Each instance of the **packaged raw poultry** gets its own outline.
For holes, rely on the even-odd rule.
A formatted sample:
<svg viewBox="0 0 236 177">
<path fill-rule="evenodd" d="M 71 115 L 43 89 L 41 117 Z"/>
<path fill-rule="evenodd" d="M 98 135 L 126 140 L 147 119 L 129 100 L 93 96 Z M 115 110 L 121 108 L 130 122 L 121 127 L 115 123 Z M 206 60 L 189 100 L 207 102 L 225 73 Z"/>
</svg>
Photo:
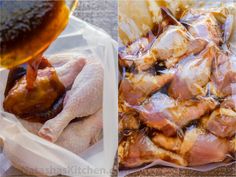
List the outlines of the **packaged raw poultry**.
<svg viewBox="0 0 236 177">
<path fill-rule="evenodd" d="M 151 13 L 137 16 L 129 14 L 128 9 L 131 4 L 127 3 L 124 12 L 124 16 L 120 15 L 120 26 L 119 30 L 120 36 L 119 61 L 120 73 L 119 98 L 119 131 L 120 135 L 119 146 L 119 163 L 121 169 L 139 167 L 157 160 L 161 160 L 182 166 L 197 166 L 212 163 L 235 161 L 236 143 L 236 54 L 235 46 L 236 20 L 235 3 L 230 3 L 209 8 L 206 6 L 194 8 L 181 4 L 177 5 L 175 9 L 167 3 L 163 3 L 156 6 L 149 1 L 147 10 L 141 13 Z M 136 10 L 141 8 L 145 9 L 144 1 L 137 3 Z M 156 22 L 147 21 L 149 14 Z M 136 27 L 132 28 L 135 23 Z"/>
</svg>

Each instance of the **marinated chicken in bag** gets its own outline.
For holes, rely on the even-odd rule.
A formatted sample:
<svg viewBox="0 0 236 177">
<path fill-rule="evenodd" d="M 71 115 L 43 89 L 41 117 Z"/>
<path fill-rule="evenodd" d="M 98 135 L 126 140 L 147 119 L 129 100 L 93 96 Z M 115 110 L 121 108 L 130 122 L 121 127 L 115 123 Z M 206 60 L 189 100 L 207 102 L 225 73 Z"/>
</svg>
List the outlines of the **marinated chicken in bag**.
<svg viewBox="0 0 236 177">
<path fill-rule="evenodd" d="M 151 30 L 147 32 L 141 29 L 137 18 L 127 17 L 137 28 L 144 33 L 133 41 L 131 36 L 129 43 L 124 36 L 125 30 L 121 28 L 121 44 L 119 50 L 119 67 L 121 75 L 119 86 L 119 142 L 118 153 L 120 168 L 127 169 L 142 166 L 153 162 L 157 160 L 161 160 L 182 166 L 197 166 L 220 162 L 231 162 L 236 160 L 236 87 L 235 63 L 236 59 L 232 38 L 235 33 L 234 27 L 236 16 L 232 15 L 236 8 L 235 2 L 229 8 L 224 6 L 210 9 L 182 7 L 180 2 L 178 14 L 170 4 L 147 1 L 152 17 L 156 20 L 149 26 Z M 125 35 L 132 31 L 131 25 Z M 121 25 L 125 22 L 121 17 Z M 154 18 L 158 13 L 160 18 Z M 140 19 L 145 20 L 141 15 Z"/>
</svg>

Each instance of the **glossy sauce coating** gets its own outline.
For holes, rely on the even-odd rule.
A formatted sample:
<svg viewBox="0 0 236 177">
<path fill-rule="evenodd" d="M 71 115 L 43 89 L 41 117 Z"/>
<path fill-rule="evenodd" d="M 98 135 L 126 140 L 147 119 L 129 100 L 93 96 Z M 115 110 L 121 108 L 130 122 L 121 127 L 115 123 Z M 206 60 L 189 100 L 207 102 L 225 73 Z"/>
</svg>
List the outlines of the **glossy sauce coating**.
<svg viewBox="0 0 236 177">
<path fill-rule="evenodd" d="M 43 122 L 54 117 L 62 110 L 63 106 L 63 102 L 65 94 L 65 89 L 62 83 L 60 82 L 55 70 L 44 57 L 39 65 L 39 70 L 38 75 L 35 82 L 35 87 L 29 91 L 27 88 L 26 79 L 26 65 L 22 65 L 10 70 L 8 77 L 7 85 L 5 91 L 5 99 L 3 105 L 5 111 L 10 112 L 22 118 L 27 119 L 30 121 L 39 122 Z"/>
</svg>

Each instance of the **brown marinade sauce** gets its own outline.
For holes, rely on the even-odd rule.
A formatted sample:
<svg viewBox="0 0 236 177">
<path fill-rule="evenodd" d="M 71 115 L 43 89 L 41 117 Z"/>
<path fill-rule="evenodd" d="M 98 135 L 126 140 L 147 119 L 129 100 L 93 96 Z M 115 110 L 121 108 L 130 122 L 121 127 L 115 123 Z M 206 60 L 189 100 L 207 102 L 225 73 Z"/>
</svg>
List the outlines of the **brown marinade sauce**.
<svg viewBox="0 0 236 177">
<path fill-rule="evenodd" d="M 0 59 L 1 57 L 0 65 L 6 68 L 11 68 L 18 65 L 30 60 L 42 53 L 49 45 L 62 31 L 65 27 L 68 21 L 69 14 L 69 10 L 64 0 L 48 1 L 50 0 L 41 1 L 33 0 L 31 1 L 19 0 L 17 1 L 1 1 L 0 8 L 1 13 L 0 14 Z"/>
<path fill-rule="evenodd" d="M 18 115 L 19 118 L 26 119 L 29 121 L 34 122 L 39 122 L 43 123 L 48 120 L 53 118 L 54 117 L 59 113 L 60 113 L 63 108 L 63 103 L 65 95 L 65 90 L 54 102 L 51 106 L 50 108 L 45 111 L 39 112 L 34 111 L 34 112 L 27 113 L 23 113 L 20 115 Z M 26 70 L 27 66 L 26 64 L 22 64 L 10 70 L 9 74 L 8 75 L 7 82 L 4 94 L 5 96 L 6 97 L 11 89 L 13 88 L 22 77 L 26 75 Z M 47 67 L 52 67 L 50 63 L 44 58 L 43 58 L 39 66 L 39 69 L 43 69 Z M 57 87 L 57 85 L 54 86 Z"/>
</svg>

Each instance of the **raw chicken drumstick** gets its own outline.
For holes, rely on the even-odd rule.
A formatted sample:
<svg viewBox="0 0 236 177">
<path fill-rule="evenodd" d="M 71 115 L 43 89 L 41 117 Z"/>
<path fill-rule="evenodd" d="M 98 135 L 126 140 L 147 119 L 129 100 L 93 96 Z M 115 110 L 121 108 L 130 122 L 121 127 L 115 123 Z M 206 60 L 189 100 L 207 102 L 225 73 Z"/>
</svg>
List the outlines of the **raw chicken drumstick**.
<svg viewBox="0 0 236 177">
<path fill-rule="evenodd" d="M 205 126 L 207 130 L 208 130 L 214 134 L 219 137 L 225 138 L 226 137 L 231 137 L 236 134 L 236 112 L 231 109 L 229 109 L 221 107 L 213 111 L 209 117 L 208 121 L 207 121 Z"/>
<path fill-rule="evenodd" d="M 120 113 L 119 118 L 119 132 L 122 132 L 126 130 L 138 130 L 140 126 L 140 122 L 138 118 L 138 114 L 134 112 L 135 113 L 132 112 L 128 113 Z"/>
<path fill-rule="evenodd" d="M 134 65 L 138 71 L 144 71 L 149 69 L 155 64 L 157 60 L 164 60 L 168 68 L 172 66 L 181 59 L 181 55 L 185 54 L 188 55 L 192 53 L 197 53 L 202 50 L 207 41 L 200 39 L 189 39 L 191 38 L 187 33 L 186 29 L 178 22 L 168 9 L 164 8 L 160 8 L 160 13 L 158 13 L 158 19 L 162 19 L 158 26 L 158 31 L 155 35 L 151 32 L 148 33 L 148 36 L 140 38 L 125 48 L 123 46 L 119 52 L 120 56 L 120 66 L 124 66 L 129 67 L 134 64 Z M 171 38 L 175 39 L 174 43 L 171 42 Z M 155 42 L 153 46 L 151 45 Z M 171 26 L 170 28 L 167 26 Z"/>
<path fill-rule="evenodd" d="M 66 127 L 58 139 L 55 143 L 56 144 L 69 150 L 79 155 L 80 153 L 84 151 L 93 144 L 97 142 L 101 137 L 102 129 L 102 109 L 99 110 L 99 111 L 90 116 L 78 121 L 72 122 Z M 31 122 L 27 120 L 22 119 L 18 119 L 24 127 L 30 132 L 34 134 L 37 134 L 43 124 L 38 122 Z"/>
<path fill-rule="evenodd" d="M 195 37 L 200 37 L 209 41 L 209 42 L 212 41 L 216 44 L 219 45 L 223 42 L 222 35 L 221 27 L 212 13 L 202 12 L 196 10 L 192 10 L 192 9 L 188 12 L 187 12 L 185 16 L 180 19 L 181 22 L 188 25 L 188 31 Z"/>
<path fill-rule="evenodd" d="M 150 94 L 160 89 L 166 84 L 173 78 L 173 73 L 168 73 L 160 75 L 154 75 L 147 73 L 145 73 L 141 72 L 143 73 L 133 74 L 129 74 L 121 81 L 119 90 L 121 95 L 128 104 L 133 105 L 138 105 L 142 103 Z"/>
<path fill-rule="evenodd" d="M 151 47 L 150 50 L 137 57 L 130 55 L 132 56 L 127 56 L 123 58 L 126 63 L 126 65 L 131 65 L 133 60 L 136 67 L 139 71 L 143 71 L 148 69 L 157 61 L 162 61 L 164 62 L 166 67 L 169 68 L 173 67 L 173 66 L 185 57 L 192 54 L 196 54 L 203 50 L 207 43 L 208 42 L 203 39 L 197 38 L 195 39 L 189 34 L 183 26 L 178 26 L 170 25 L 154 42 Z"/>
<path fill-rule="evenodd" d="M 170 151 L 176 152 L 180 152 L 179 151 L 181 147 L 182 142 L 181 138 L 177 136 L 175 137 L 168 137 L 158 132 L 155 132 L 154 136 L 152 138 L 153 143 L 156 144 L 156 145 L 161 147 Z"/>
<path fill-rule="evenodd" d="M 225 138 L 225 137 L 229 138 L 235 135 L 236 133 L 236 95 L 235 95 L 228 97 L 221 103 L 220 108 L 218 108 L 211 113 L 210 116 L 205 116 L 203 121 L 202 122 L 204 128 L 208 130 L 212 133 L 219 137 Z"/>
<path fill-rule="evenodd" d="M 229 109 L 231 109 L 236 112 L 236 95 L 231 95 L 233 96 L 230 96 L 224 99 L 225 100 L 221 103 L 221 107 Z"/>
<path fill-rule="evenodd" d="M 235 145 L 236 139 L 232 139 L 230 142 L 226 139 L 220 138 L 202 129 L 191 126 L 192 127 L 188 127 L 182 140 L 178 137 L 167 137 L 157 132 L 155 136 L 151 140 L 158 146 L 163 147 L 178 154 L 187 161 L 188 165 L 191 166 L 202 165 L 215 162 L 220 162 L 227 158 L 230 154 L 235 152 Z"/>
<path fill-rule="evenodd" d="M 211 87 L 211 92 L 218 97 L 222 98 L 236 93 L 236 56 L 233 54 L 226 54 L 222 53 L 214 60 L 213 65 L 211 80 L 212 80 Z"/>
<path fill-rule="evenodd" d="M 103 68 L 101 64 L 97 61 L 89 61 L 83 58 L 72 61 L 69 60 L 70 57 L 66 55 L 58 56 L 51 60 L 49 59 L 55 67 L 58 72 L 59 78 L 64 85 L 68 87 L 72 84 L 71 88 L 66 94 L 63 105 L 63 110 L 54 118 L 47 121 L 43 126 L 38 133 L 40 136 L 50 141 L 55 142 L 58 138 L 66 126 L 74 119 L 78 117 L 83 117 L 88 116 L 94 113 L 99 110 L 102 106 L 103 84 Z M 75 79 L 73 83 L 74 77 Z"/>
<path fill-rule="evenodd" d="M 191 166 L 202 165 L 215 162 L 220 162 L 227 158 L 231 153 L 235 152 L 235 139 L 231 140 L 230 142 L 226 139 L 220 138 L 200 128 L 197 128 L 193 126 L 187 128 L 187 130 L 184 135 L 183 140 L 178 137 L 167 137 L 157 132 L 155 136 L 151 140 L 158 146 L 163 147 L 178 154 L 187 161 L 188 165 Z"/>
<path fill-rule="evenodd" d="M 149 137 L 144 134 L 146 133 L 140 132 L 132 132 L 132 133 L 124 142 L 123 139 L 119 145 L 118 152 L 118 154 L 120 163 L 122 167 L 137 167 L 144 164 L 154 162 L 152 161 L 159 160 L 166 160 L 170 162 L 178 164 L 178 165 L 187 166 L 187 162 L 180 156 L 179 155 L 169 151 L 161 148 L 157 146 L 151 141 Z"/>
<path fill-rule="evenodd" d="M 203 50 L 208 42 L 203 39 L 198 38 L 194 39 L 190 34 L 188 34 L 186 29 L 182 26 L 176 26 L 170 25 L 155 41 L 152 46 L 150 50 L 152 54 L 156 58 L 160 61 L 164 61 L 167 68 L 171 68 L 172 67 L 181 60 L 185 57 L 191 54 L 196 54 Z"/>
<path fill-rule="evenodd" d="M 143 70 L 147 70 L 149 68 L 155 63 L 156 59 L 151 56 L 152 55 L 144 54 L 148 48 L 149 47 L 151 46 L 150 41 L 147 37 L 143 37 L 135 41 L 130 45 L 126 47 L 122 47 L 120 52 L 119 53 L 119 65 L 125 67 L 129 67 L 135 64 L 135 65 L 139 71 Z"/>
<path fill-rule="evenodd" d="M 180 102 L 175 100 L 164 94 L 158 92 L 150 97 L 150 99 L 146 101 L 143 105 L 139 106 L 134 106 L 140 114 L 140 119 L 148 126 L 156 129 L 162 131 L 164 135 L 168 136 L 172 136 L 176 134 L 177 130 L 183 127 L 193 120 L 199 119 L 202 116 L 210 111 L 215 109 L 217 102 L 211 98 L 202 98 L 198 100 L 189 100 Z"/>
<path fill-rule="evenodd" d="M 192 126 L 187 128 L 187 130 L 184 135 L 183 140 L 178 137 L 168 137 L 158 132 L 152 137 L 152 141 L 158 146 L 165 148 L 178 154 L 186 160 L 189 166 L 203 165 L 206 164 L 216 162 L 220 162 L 227 158 L 227 157 L 236 152 L 236 137 L 230 141 L 226 139 L 218 137 L 208 132 L 203 129 Z"/>
<path fill-rule="evenodd" d="M 227 139 L 221 139 L 210 133 L 206 133 L 204 130 L 197 128 L 190 128 L 186 133 L 181 147 L 180 154 L 184 156 L 184 157 L 188 162 L 190 166 L 201 165 L 202 165 L 215 162 L 219 162 L 223 161 L 232 150 L 230 146 L 230 144 Z"/>
<path fill-rule="evenodd" d="M 180 65 L 179 66 L 173 79 L 168 90 L 168 94 L 174 98 L 180 100 L 185 100 L 190 99 L 197 95 L 205 95 L 205 91 L 204 88 L 209 81 L 210 79 L 211 72 L 212 62 L 216 54 L 217 49 L 215 45 L 212 43 L 208 45 L 206 49 L 189 61 Z"/>
</svg>

